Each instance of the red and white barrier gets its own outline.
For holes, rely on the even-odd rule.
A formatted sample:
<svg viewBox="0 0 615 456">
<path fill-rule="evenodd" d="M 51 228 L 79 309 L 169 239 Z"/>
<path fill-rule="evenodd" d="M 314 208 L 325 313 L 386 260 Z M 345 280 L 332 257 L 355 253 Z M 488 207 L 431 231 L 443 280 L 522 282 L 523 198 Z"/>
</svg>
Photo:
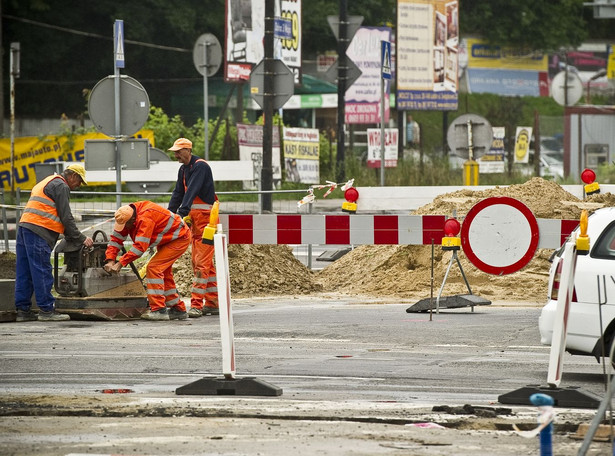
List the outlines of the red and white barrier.
<svg viewBox="0 0 615 456">
<path fill-rule="evenodd" d="M 441 215 L 378 215 L 334 214 L 314 215 L 310 214 L 268 215 L 221 214 L 220 222 L 227 230 L 229 244 L 294 244 L 347 245 L 378 244 L 401 245 L 421 245 L 440 244 L 444 233 L 444 223 L 448 217 Z M 578 220 L 537 219 L 540 235 L 538 248 L 559 248 L 578 224 Z"/>
</svg>

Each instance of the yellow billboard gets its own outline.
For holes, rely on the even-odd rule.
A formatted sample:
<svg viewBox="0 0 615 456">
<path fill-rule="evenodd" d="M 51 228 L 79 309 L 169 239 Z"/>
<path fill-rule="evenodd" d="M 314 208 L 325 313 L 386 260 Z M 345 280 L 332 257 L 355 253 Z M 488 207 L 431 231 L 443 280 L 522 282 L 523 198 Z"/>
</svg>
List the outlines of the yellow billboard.
<svg viewBox="0 0 615 456">
<path fill-rule="evenodd" d="M 31 189 L 36 183 L 35 167 L 37 163 L 46 163 L 60 161 L 71 161 L 83 162 L 85 158 L 84 144 L 86 140 L 100 139 L 111 139 L 102 133 L 89 133 L 82 135 L 64 136 L 22 137 L 14 138 L 14 148 L 13 159 L 11 159 L 11 143 L 10 138 L 0 139 L 0 183 L 5 190 L 11 190 L 11 165 L 13 161 L 13 174 L 15 178 L 15 188 L 26 189 Z M 153 130 L 142 130 L 132 137 L 148 139 L 151 146 L 155 146 Z"/>
<path fill-rule="evenodd" d="M 508 69 L 523 70 L 548 71 L 548 55 L 543 53 L 535 52 L 528 53 L 520 49 L 508 48 L 499 46 L 491 45 L 484 41 L 477 39 L 467 38 L 468 68 L 487 68 Z"/>
</svg>

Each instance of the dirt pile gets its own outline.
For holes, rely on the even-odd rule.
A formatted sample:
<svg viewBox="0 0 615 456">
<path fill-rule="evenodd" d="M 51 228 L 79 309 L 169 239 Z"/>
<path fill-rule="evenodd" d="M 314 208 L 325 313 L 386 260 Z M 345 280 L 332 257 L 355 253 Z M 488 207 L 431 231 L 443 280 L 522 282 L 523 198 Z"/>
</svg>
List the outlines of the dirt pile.
<svg viewBox="0 0 615 456">
<path fill-rule="evenodd" d="M 326 291 L 336 291 L 349 294 L 381 295 L 422 298 L 429 297 L 432 285 L 432 246 L 411 245 L 407 246 L 362 246 L 358 247 L 320 272 L 316 279 Z M 506 196 L 520 200 L 531 210 L 537 218 L 578 219 L 583 209 L 594 210 L 599 207 L 615 204 L 615 194 L 594 195 L 583 202 L 557 184 L 540 178 L 534 178 L 524 184 L 479 191 L 462 190 L 439 196 L 431 203 L 418 209 L 414 214 L 421 215 L 437 214 L 451 216 L 455 210 L 460 221 L 477 202 L 487 197 Z M 495 276 L 484 273 L 472 265 L 460 250 L 458 256 L 473 293 L 492 300 L 519 300 L 542 302 L 546 297 L 548 282 L 549 260 L 552 250 L 538 249 L 535 256 L 523 270 L 504 276 Z M 433 250 L 433 277 L 434 297 L 438 293 L 453 252 L 444 252 L 437 244 Z M 453 261 L 442 295 L 466 293 L 467 289 L 458 265 Z"/>
<path fill-rule="evenodd" d="M 231 244 L 229 248 L 229 272 L 232 296 L 236 297 L 247 296 L 282 295 L 307 294 L 322 291 L 322 286 L 315 282 L 315 273 L 305 266 L 295 258 L 290 247 L 286 245 L 239 245 Z M 193 275 L 191 262 L 190 249 L 174 264 L 173 271 L 177 286 L 181 296 L 190 296 Z"/>
<path fill-rule="evenodd" d="M 16 255 L 11 252 L 4 252 L 0 254 L 0 279 L 16 279 Z"/>
</svg>

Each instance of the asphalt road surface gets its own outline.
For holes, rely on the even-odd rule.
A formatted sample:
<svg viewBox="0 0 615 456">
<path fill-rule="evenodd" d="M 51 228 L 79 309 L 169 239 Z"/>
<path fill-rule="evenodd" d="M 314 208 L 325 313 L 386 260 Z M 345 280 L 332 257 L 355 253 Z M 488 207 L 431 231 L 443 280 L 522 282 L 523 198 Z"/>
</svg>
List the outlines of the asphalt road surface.
<svg viewBox="0 0 615 456">
<path fill-rule="evenodd" d="M 546 385 L 549 347 L 540 345 L 537 322 L 541 307 L 522 303 L 484 306 L 428 313 L 405 313 L 411 302 L 320 295 L 233 300 L 237 379 L 252 378 L 283 390 L 282 396 L 176 395 L 175 389 L 203 378 L 223 378 L 219 317 L 167 322 L 129 321 L 92 321 L 5 323 L 0 325 L 0 442 L 3 454 L 171 454 L 286 455 L 290 454 L 395 455 L 504 455 L 539 454 L 538 438 L 526 439 L 513 432 L 512 422 L 526 429 L 536 427 L 537 411 L 533 406 L 500 404 L 498 396 L 528 385 Z M 576 387 L 594 397 L 603 398 L 605 389 L 604 367 L 593 358 L 565 356 L 562 387 Z M 592 409 L 559 409 L 555 424 L 554 455 L 576 454 L 583 441 L 572 438 L 580 423 L 589 423 L 596 412 Z M 593 442 L 587 454 L 613 454 L 608 443 Z"/>
</svg>

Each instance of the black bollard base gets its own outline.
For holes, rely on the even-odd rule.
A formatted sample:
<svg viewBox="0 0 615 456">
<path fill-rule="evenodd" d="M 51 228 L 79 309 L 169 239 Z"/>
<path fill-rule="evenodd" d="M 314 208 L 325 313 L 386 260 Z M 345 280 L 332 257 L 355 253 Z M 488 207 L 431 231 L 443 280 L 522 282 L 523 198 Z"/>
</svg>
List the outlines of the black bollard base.
<svg viewBox="0 0 615 456">
<path fill-rule="evenodd" d="M 529 385 L 499 396 L 498 401 L 503 404 L 526 405 L 533 405 L 530 401 L 530 396 L 536 393 L 540 393 L 548 395 L 552 397 L 554 401 L 554 406 L 559 407 L 580 408 L 595 409 L 600 405 L 601 399 L 591 393 L 581 391 L 578 387 L 558 388 L 554 388 L 547 386 Z"/>
<path fill-rule="evenodd" d="M 254 377 L 250 377 L 230 379 L 226 378 L 204 377 L 204 378 L 180 387 L 175 390 L 177 395 L 227 395 L 250 396 L 278 396 L 282 395 L 282 389 Z"/>
</svg>

